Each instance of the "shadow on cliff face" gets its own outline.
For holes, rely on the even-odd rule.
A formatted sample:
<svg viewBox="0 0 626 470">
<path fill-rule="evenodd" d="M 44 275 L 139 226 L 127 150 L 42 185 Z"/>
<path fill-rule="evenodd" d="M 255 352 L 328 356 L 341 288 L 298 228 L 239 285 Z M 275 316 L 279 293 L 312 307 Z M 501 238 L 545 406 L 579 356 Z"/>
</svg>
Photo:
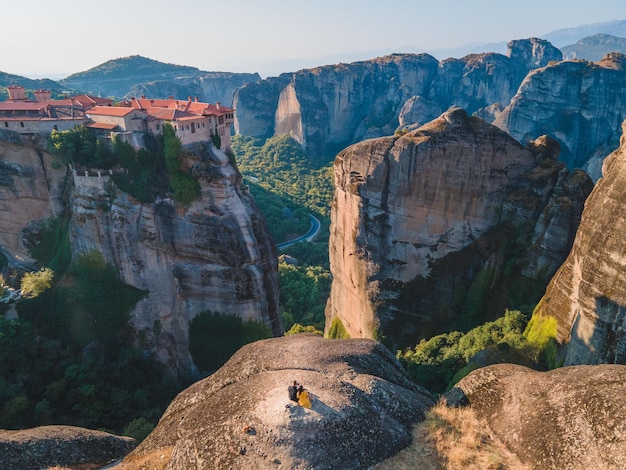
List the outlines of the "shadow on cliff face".
<svg viewBox="0 0 626 470">
<path fill-rule="evenodd" d="M 381 324 L 386 323 L 385 334 L 399 342 L 393 346 L 413 345 L 421 340 L 446 331 L 467 331 L 474 327 L 502 316 L 505 309 L 517 309 L 528 315 L 543 293 L 548 280 L 547 273 L 540 279 L 531 279 L 522 274 L 524 256 L 528 256 L 523 247 L 528 244 L 529 233 L 519 229 L 510 224 L 500 224 L 466 247 L 430 263 L 431 271 L 429 278 L 419 276 L 407 283 L 396 283 L 395 289 L 399 292 L 398 299 L 389 301 L 390 309 L 380 308 Z M 385 315 L 385 310 L 391 310 L 393 315 Z"/>
<path fill-rule="evenodd" d="M 566 347 L 565 364 L 599 363 L 618 364 L 626 364 L 626 307 L 603 296 L 595 298 L 595 310 L 596 318 L 588 318 L 578 312 L 572 324 L 570 340 Z"/>
</svg>

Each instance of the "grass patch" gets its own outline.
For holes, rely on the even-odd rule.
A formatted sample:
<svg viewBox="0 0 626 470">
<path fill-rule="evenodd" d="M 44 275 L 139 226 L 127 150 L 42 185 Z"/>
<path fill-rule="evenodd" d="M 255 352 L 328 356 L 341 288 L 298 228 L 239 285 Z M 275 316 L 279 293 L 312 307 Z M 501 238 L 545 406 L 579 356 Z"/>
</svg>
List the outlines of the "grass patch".
<svg viewBox="0 0 626 470">
<path fill-rule="evenodd" d="M 510 452 L 502 442 L 492 436 L 486 422 L 479 420 L 471 407 L 459 408 L 449 408 L 442 401 L 427 412 L 425 421 L 414 427 L 412 445 L 391 458 L 374 466 L 371 470 L 400 470 L 417 468 L 427 470 L 456 470 L 460 469 L 477 470 L 530 470 L 530 466 L 523 464 L 516 455 Z"/>
</svg>

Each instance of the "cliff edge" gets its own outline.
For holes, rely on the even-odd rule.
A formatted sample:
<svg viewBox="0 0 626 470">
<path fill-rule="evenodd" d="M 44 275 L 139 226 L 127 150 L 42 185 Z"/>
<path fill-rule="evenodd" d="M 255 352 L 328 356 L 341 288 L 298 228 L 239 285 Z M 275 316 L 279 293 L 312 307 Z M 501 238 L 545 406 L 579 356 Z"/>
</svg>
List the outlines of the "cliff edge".
<svg viewBox="0 0 626 470">
<path fill-rule="evenodd" d="M 375 337 L 378 332 L 407 346 L 451 326 L 454 321 L 471 321 L 472 316 L 483 315 L 483 319 L 501 316 L 505 309 L 539 298 L 550 277 L 558 268 L 569 252 L 585 198 L 592 188 L 591 180 L 582 172 L 569 172 L 557 161 L 558 145 L 548 139 L 539 139 L 527 148 L 499 129 L 455 107 L 428 124 L 405 133 L 355 144 L 339 154 L 334 162 L 335 194 L 331 210 L 330 259 L 333 281 L 326 311 L 326 329 L 338 318 L 352 337 Z"/>
<path fill-rule="evenodd" d="M 434 403 L 428 393 L 413 383 L 390 352 L 377 342 L 369 340 L 328 340 L 314 335 L 301 334 L 256 342 L 243 347 L 216 373 L 184 390 L 171 404 L 155 429 L 123 462 L 120 469 L 237 468 L 268 468 L 363 469 L 388 457 L 410 444 L 412 424 L 423 420 L 425 411 Z M 312 407 L 289 406 L 287 386 L 297 379 L 310 392 Z"/>
<path fill-rule="evenodd" d="M 624 256 L 626 245 L 623 234 L 626 229 L 626 216 L 623 209 L 626 198 L 626 138 L 623 133 L 620 147 L 606 158 L 603 165 L 603 176 L 597 183 L 587 201 L 571 252 L 559 270 L 551 280 L 544 295 L 534 313 L 532 321 L 536 330 L 546 329 L 548 324 L 554 320 L 554 336 L 561 349 L 560 359 L 567 365 L 609 363 L 626 364 L 626 260 Z M 626 133 L 626 121 L 622 127 Z"/>
</svg>

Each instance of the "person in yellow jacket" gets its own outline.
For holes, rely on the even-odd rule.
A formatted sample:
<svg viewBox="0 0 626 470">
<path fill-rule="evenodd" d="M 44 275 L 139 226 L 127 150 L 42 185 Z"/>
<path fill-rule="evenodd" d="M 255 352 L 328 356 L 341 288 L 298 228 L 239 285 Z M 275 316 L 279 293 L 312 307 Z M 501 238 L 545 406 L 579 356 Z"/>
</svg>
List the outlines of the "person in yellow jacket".
<svg viewBox="0 0 626 470">
<path fill-rule="evenodd" d="M 300 385 L 298 389 L 297 397 L 298 399 L 298 404 L 303 407 L 310 408 L 311 408 L 311 403 L 309 397 L 309 392 Z"/>
</svg>

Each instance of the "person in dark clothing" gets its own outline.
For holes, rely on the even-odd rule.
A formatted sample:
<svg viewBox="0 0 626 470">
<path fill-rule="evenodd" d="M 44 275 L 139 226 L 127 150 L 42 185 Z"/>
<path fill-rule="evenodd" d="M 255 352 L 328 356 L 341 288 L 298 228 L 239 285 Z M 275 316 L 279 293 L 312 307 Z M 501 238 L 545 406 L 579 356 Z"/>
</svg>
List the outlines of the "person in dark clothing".
<svg viewBox="0 0 626 470">
<path fill-rule="evenodd" d="M 288 389 L 289 399 L 295 402 L 298 402 L 297 391 L 298 393 L 298 385 L 297 381 L 294 381 L 293 384 L 288 387 Z"/>
</svg>

